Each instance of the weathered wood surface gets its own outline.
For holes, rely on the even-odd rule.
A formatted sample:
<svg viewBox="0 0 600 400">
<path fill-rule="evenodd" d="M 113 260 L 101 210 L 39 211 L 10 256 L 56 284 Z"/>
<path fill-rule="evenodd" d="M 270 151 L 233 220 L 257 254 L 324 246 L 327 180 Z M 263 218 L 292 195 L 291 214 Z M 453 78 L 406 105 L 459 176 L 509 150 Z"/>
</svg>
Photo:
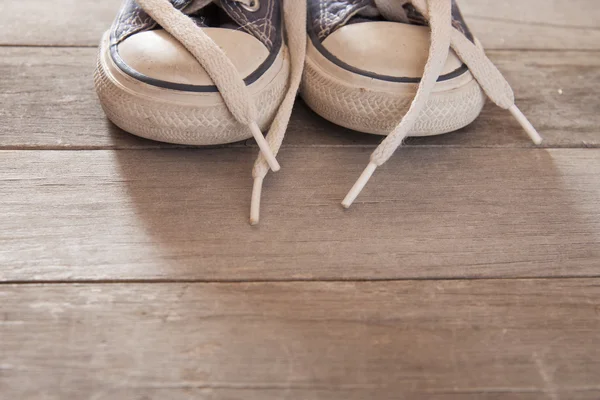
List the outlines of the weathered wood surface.
<svg viewBox="0 0 600 400">
<path fill-rule="evenodd" d="M 536 49 L 559 50 L 600 50 L 600 10 L 597 0 L 543 0 L 539 1 L 525 0 L 457 0 L 470 26 L 486 48 L 491 49 Z"/>
<path fill-rule="evenodd" d="M 122 148 L 146 148 L 169 147 L 168 145 L 137 138 L 123 132 L 108 122 L 99 104 L 93 88 L 92 75 L 96 53 L 96 49 L 80 49 L 0 48 L 0 127 L 0 148 Z M 506 75 L 515 89 L 518 104 L 543 134 L 548 147 L 594 147 L 600 145 L 600 118 L 597 95 L 600 90 L 600 53 L 592 55 L 586 53 L 524 52 L 499 51 L 490 53 L 492 58 Z M 529 147 L 531 143 L 508 112 L 488 104 L 479 119 L 472 125 L 458 132 L 438 137 L 411 139 L 409 145 L 477 147 Z M 375 146 L 382 137 L 357 133 L 336 126 L 315 115 L 299 101 L 286 138 L 284 146 Z"/>
<path fill-rule="evenodd" d="M 502 399 L 597 400 L 600 396 L 600 117 L 600 8 L 595 0 L 459 0 L 465 16 L 515 90 L 518 104 L 545 136 L 547 149 L 534 149 L 507 113 L 488 104 L 479 120 L 459 133 L 413 140 L 376 174 L 352 211 L 343 211 L 338 203 L 365 164 L 380 138 L 351 132 L 321 120 L 298 102 L 280 160 L 284 170 L 267 178 L 260 227 L 247 226 L 251 167 L 257 152 L 252 141 L 217 149 L 179 149 L 127 135 L 107 122 L 91 87 L 96 48 L 99 39 L 114 17 L 121 0 L 0 1 L 0 247 L 0 399 L 283 399 Z M 333 280 L 337 282 L 242 282 L 269 281 Z"/>
<path fill-rule="evenodd" d="M 0 286 L 0 390 L 4 399 L 194 399 L 402 399 L 598 399 L 600 395 L 600 279 L 572 279 L 568 280 L 449 281 L 322 283 L 49 285 Z"/>
<path fill-rule="evenodd" d="M 285 149 L 281 154 L 282 172 L 269 175 L 263 197 L 262 225 L 252 228 L 247 223 L 251 185 L 250 171 L 256 154 L 255 149 L 229 149 L 203 150 L 91 151 L 0 151 L 0 238 L 0 279 L 4 281 L 152 279 L 185 280 L 402 279 L 411 278 L 600 276 L 600 152 L 594 149 L 529 150 L 405 148 L 379 170 L 354 207 L 346 212 L 339 203 L 368 160 L 369 148 Z"/>
<path fill-rule="evenodd" d="M 108 30 L 120 7 L 122 0 L 104 0 L 100 1 L 92 0 L 29 0 L 25 1 L 17 0 L 1 0 L 0 5 L 0 45 L 53 46 L 97 46 L 104 31 Z"/>
<path fill-rule="evenodd" d="M 597 0 L 556 0 L 539 2 L 528 0 L 460 0 L 459 3 L 471 27 L 488 49 L 600 50 L 600 9 L 597 5 Z M 121 2 L 117 0 L 92 1 L 56 0 L 49 2 L 45 0 L 29 0 L 25 2 L 17 0 L 4 0 L 0 5 L 0 45 L 85 46 L 96 46 L 103 32 L 108 29 L 114 18 Z M 48 10 L 48 4 L 52 4 L 52 10 Z"/>
</svg>

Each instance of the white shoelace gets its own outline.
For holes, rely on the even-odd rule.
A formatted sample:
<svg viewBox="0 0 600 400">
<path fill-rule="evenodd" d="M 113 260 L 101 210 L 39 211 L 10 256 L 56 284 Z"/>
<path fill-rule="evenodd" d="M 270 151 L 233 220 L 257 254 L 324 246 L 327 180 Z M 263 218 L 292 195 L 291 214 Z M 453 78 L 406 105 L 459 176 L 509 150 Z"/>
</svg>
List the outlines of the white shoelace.
<svg viewBox="0 0 600 400">
<path fill-rule="evenodd" d="M 431 33 L 431 44 L 428 58 L 418 90 L 408 111 L 399 124 L 372 154 L 370 162 L 341 204 L 348 209 L 363 189 L 377 168 L 386 162 L 401 145 L 424 108 L 429 97 L 443 69 L 451 47 L 470 71 L 488 97 L 500 107 L 508 110 L 522 126 L 535 144 L 540 144 L 543 140 L 535 129 L 515 104 L 514 94 L 509 84 L 500 72 L 486 56 L 481 45 L 477 40 L 475 45 L 452 25 L 452 0 L 375 0 L 376 7 L 383 13 L 391 14 L 404 4 L 410 2 L 429 22 Z M 402 14 L 397 14 L 396 18 L 402 18 Z"/>
<path fill-rule="evenodd" d="M 236 120 L 242 124 L 248 126 L 259 146 L 260 153 L 253 169 L 254 183 L 253 187 L 250 222 L 254 225 L 259 222 L 260 201 L 263 181 L 269 170 L 278 171 L 280 167 L 275 157 L 281 147 L 302 76 L 306 51 L 306 17 L 307 9 L 306 0 L 283 0 L 284 21 L 290 58 L 290 77 L 288 89 L 265 139 L 257 123 L 257 109 L 245 83 L 236 68 L 220 47 L 186 15 L 174 8 L 170 0 L 136 0 L 138 4 L 159 24 L 186 48 L 206 71 L 217 87 L 226 105 Z M 233 0 L 251 8 L 257 0 Z M 213 0 L 200 0 L 198 8 L 208 5 Z"/>
</svg>

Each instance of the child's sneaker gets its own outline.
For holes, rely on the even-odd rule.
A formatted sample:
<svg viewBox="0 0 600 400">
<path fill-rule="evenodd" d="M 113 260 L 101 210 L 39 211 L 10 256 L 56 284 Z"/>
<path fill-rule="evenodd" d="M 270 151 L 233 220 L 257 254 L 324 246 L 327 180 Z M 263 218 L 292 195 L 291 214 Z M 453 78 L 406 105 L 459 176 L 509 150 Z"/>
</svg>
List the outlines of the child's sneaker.
<svg viewBox="0 0 600 400">
<path fill-rule="evenodd" d="M 468 125 L 480 114 L 486 95 L 499 106 L 511 111 L 537 145 L 542 141 L 539 135 L 515 105 L 513 92 L 498 70 L 485 55 L 481 46 L 467 27 L 454 0 L 309 0 L 308 27 L 309 40 L 306 64 L 301 92 L 306 103 L 321 116 L 339 125 L 359 131 L 388 136 L 371 156 L 371 161 L 342 204 L 349 208 L 377 167 L 386 162 L 400 145 L 406 136 L 425 136 L 450 132 Z"/>
<path fill-rule="evenodd" d="M 96 90 L 108 118 L 125 131 L 153 140 L 190 145 L 215 145 L 255 138 L 261 150 L 254 171 L 255 180 L 251 223 L 258 223 L 258 209 L 262 180 L 270 168 L 276 171 L 280 168 L 275 157 L 283 139 L 302 74 L 306 45 L 306 4 L 304 0 L 192 0 L 126 0 L 112 27 L 103 37 L 95 77 Z M 266 139 L 261 132 L 271 127 Z M 287 31 L 284 39 L 283 25 Z"/>
</svg>

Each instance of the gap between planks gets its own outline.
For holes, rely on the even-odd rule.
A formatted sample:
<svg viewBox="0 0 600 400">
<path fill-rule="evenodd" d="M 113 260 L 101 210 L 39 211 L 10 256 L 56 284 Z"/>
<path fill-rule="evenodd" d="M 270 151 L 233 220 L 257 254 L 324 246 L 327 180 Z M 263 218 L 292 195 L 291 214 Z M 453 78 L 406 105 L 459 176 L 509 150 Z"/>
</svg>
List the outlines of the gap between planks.
<svg viewBox="0 0 600 400">
<path fill-rule="evenodd" d="M 572 49 L 568 48 L 552 48 L 548 49 L 536 47 L 505 47 L 501 48 L 487 48 L 485 53 L 489 54 L 505 52 L 523 52 L 558 53 L 570 52 L 579 53 L 600 53 L 600 49 L 580 49 L 576 48 Z M 63 49 L 97 49 L 99 45 L 87 45 L 65 44 L 30 44 L 8 43 L 0 43 L 0 48 L 37 48 L 44 49 L 48 48 Z"/>
<path fill-rule="evenodd" d="M 347 283 L 357 283 L 432 282 L 443 282 L 447 281 L 466 282 L 476 281 L 481 282 L 506 281 L 554 281 L 559 280 L 563 281 L 587 279 L 600 279 L 600 272 L 599 274 L 583 275 L 574 275 L 523 277 L 516 276 L 496 277 L 455 277 L 451 276 L 443 277 L 403 278 L 372 278 L 330 279 L 326 278 L 310 279 L 233 279 L 229 280 L 225 279 L 214 279 L 210 280 L 196 279 L 128 279 L 120 280 L 116 279 L 106 280 L 41 280 L 37 281 L 19 280 L 14 280 L 0 281 L 0 286 L 34 286 L 57 285 L 140 285 L 188 284 L 256 284 L 283 283 L 287 284 L 324 283 L 340 284 Z"/>
<path fill-rule="evenodd" d="M 250 143 L 228 144 L 220 146 L 205 147 L 197 146 L 173 145 L 169 147 L 151 147 L 153 146 L 132 148 L 127 147 L 119 148 L 104 146 L 78 146 L 68 147 L 46 146 L 12 146 L 0 147 L 0 151 L 53 151 L 57 152 L 78 151 L 157 151 L 170 150 L 203 151 L 215 149 L 222 149 L 225 151 L 228 149 L 259 149 L 252 138 Z M 524 150 L 558 150 L 562 149 L 567 150 L 593 150 L 600 149 L 600 143 L 586 144 L 579 145 L 573 144 L 569 144 L 559 145 L 555 144 L 546 146 L 543 145 L 537 146 L 525 143 L 521 146 L 491 145 L 426 145 L 417 145 L 410 143 L 405 143 L 401 148 L 438 149 L 492 149 L 505 150 L 509 149 Z M 357 144 L 351 145 L 317 144 L 313 145 L 305 144 L 292 144 L 284 147 L 288 149 L 334 148 L 371 149 L 375 149 L 379 144 Z"/>
</svg>

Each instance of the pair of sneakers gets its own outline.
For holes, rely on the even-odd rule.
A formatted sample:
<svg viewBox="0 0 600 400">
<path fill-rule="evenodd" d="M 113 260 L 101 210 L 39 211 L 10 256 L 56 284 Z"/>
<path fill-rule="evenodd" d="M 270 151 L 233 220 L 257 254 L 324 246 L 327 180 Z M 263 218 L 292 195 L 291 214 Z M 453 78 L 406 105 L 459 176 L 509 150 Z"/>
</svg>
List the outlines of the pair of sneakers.
<svg viewBox="0 0 600 400">
<path fill-rule="evenodd" d="M 269 170 L 278 171 L 277 153 L 281 146 L 298 90 L 307 104 L 318 114 L 332 122 L 357 131 L 387 136 L 371 156 L 370 162 L 342 203 L 346 208 L 351 205 L 376 169 L 390 158 L 407 136 L 435 135 L 454 131 L 468 125 L 480 114 L 486 95 L 497 105 L 510 111 L 537 145 L 542 141 L 539 135 L 515 105 L 513 92 L 503 76 L 485 55 L 480 43 L 473 37 L 454 0 L 125 0 L 115 22 L 102 39 L 95 76 L 95 86 L 102 105 L 110 120 L 125 131 L 153 140 L 188 145 L 215 145 L 255 138 L 260 150 L 253 172 L 254 181 L 250 223 L 258 223 L 262 183 Z"/>
</svg>

